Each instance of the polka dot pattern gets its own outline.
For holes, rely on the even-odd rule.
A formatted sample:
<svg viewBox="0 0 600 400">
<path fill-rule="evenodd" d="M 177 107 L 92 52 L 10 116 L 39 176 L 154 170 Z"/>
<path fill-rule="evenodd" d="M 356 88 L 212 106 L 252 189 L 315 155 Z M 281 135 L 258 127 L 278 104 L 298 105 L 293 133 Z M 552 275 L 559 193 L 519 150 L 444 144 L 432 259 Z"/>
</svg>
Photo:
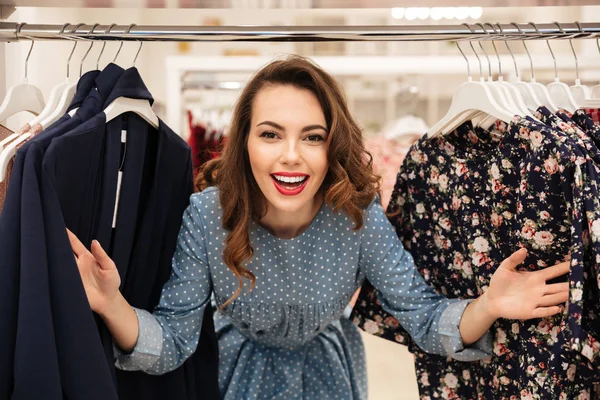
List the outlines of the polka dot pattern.
<svg viewBox="0 0 600 400">
<path fill-rule="evenodd" d="M 250 292 L 248 283 L 242 294 L 215 317 L 220 353 L 220 388 L 225 399 L 323 399 L 367 399 L 367 385 L 363 345 L 357 327 L 341 316 L 353 293 L 367 276 L 379 291 L 384 307 L 394 315 L 427 351 L 445 353 L 438 330 L 439 322 L 450 301 L 434 293 L 414 268 L 412 257 L 406 252 L 385 216 L 381 205 L 374 201 L 366 212 L 364 228 L 353 231 L 353 222 L 344 214 L 323 206 L 307 230 L 294 239 L 278 239 L 254 222 L 249 236 L 255 252 L 247 266 L 257 277 L 256 287 Z M 117 366 L 126 369 L 138 369 L 157 374 L 173 370 L 195 351 L 202 322 L 203 310 L 213 294 L 217 304 L 222 304 L 233 295 L 238 286 L 237 280 L 222 261 L 223 242 L 228 233 L 222 228 L 218 189 L 210 188 L 193 196 L 184 216 L 170 280 L 164 287 L 160 302 L 153 314 L 136 309 L 140 326 L 140 335 L 133 354 L 119 356 Z M 448 314 L 444 335 L 452 352 L 461 347 L 458 325 L 462 312 L 457 310 L 458 316 Z"/>
</svg>

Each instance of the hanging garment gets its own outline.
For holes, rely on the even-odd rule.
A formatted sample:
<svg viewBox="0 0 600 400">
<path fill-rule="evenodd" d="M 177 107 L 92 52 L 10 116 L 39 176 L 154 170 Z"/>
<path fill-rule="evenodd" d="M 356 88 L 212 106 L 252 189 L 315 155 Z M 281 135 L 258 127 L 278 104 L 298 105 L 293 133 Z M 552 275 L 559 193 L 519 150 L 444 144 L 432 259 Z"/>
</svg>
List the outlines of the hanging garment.
<svg viewBox="0 0 600 400">
<path fill-rule="evenodd" d="M 406 134 L 398 139 L 388 139 L 382 136 L 378 136 L 367 140 L 365 144 L 366 149 L 370 152 L 373 158 L 373 172 L 381 177 L 381 184 L 380 188 L 383 208 L 386 209 L 396 181 L 396 176 L 404 158 L 413 143 L 417 141 L 421 135 L 412 135 Z"/>
<path fill-rule="evenodd" d="M 365 210 L 364 227 L 358 231 L 353 230 L 354 222 L 343 213 L 336 212 L 324 204 L 306 231 L 296 238 L 285 240 L 276 238 L 254 221 L 248 234 L 256 252 L 246 267 L 256 275 L 257 283 L 252 291 L 244 291 L 215 317 L 220 349 L 220 387 L 225 399 L 248 400 L 257 399 L 367 399 L 363 348 L 359 332 L 342 314 L 351 296 L 367 275 L 380 289 L 385 307 L 395 314 L 420 341 L 420 345 L 429 351 L 442 352 L 441 337 L 447 338 L 444 349 L 458 357 L 473 359 L 485 356 L 489 350 L 488 334 L 469 349 L 463 349 L 457 322 L 467 303 L 447 300 L 433 293 L 414 269 L 412 259 L 404 250 L 386 220 L 378 198 Z M 226 233 L 221 224 L 222 213 L 218 188 L 209 188 L 193 197 L 185 214 L 173 262 L 173 272 L 154 315 L 137 309 L 141 332 L 133 353 L 119 357 L 120 368 L 145 370 L 151 373 L 161 373 L 176 367 L 193 350 L 198 337 L 202 310 L 209 302 L 212 293 L 220 306 L 237 290 L 238 282 L 221 258 Z M 188 331 L 176 327 L 188 324 Z"/>
<path fill-rule="evenodd" d="M 188 119 L 190 134 L 188 141 L 192 152 L 194 173 L 194 177 L 199 173 L 204 163 L 219 156 L 220 152 L 226 141 L 222 134 L 215 127 L 209 127 L 204 124 L 195 122 L 192 111 L 188 110 Z"/>
<path fill-rule="evenodd" d="M 408 246 L 425 280 L 437 290 L 451 297 L 470 298 L 479 296 L 486 290 L 490 278 L 500 262 L 519 247 L 525 246 L 530 251 L 525 264 L 534 270 L 555 264 L 570 251 L 576 263 L 571 272 L 571 303 L 566 316 L 519 322 L 499 320 L 493 325 L 496 333 L 493 357 L 472 366 L 446 361 L 421 352 L 416 354 L 416 367 L 421 397 L 508 399 L 515 395 L 549 398 L 572 398 L 589 395 L 597 373 L 582 354 L 594 348 L 574 348 L 575 339 L 587 337 L 578 323 L 581 307 L 578 285 L 582 284 L 584 260 L 591 266 L 583 251 L 586 227 L 581 220 L 583 202 L 587 205 L 585 211 L 596 212 L 592 201 L 598 193 L 592 161 L 569 135 L 536 124 L 531 120 L 520 119 L 518 124 L 498 125 L 496 135 L 502 137 L 501 142 L 491 142 L 470 124 L 464 125 L 452 134 L 441 138 L 420 140 L 405 159 L 388 211 L 400 211 L 392 220 L 398 234 Z M 385 336 L 402 342 L 410 339 L 373 302 L 373 289 L 364 286 L 354 311 L 354 320 L 370 332 L 385 331 Z M 588 339 L 585 346 L 594 344 Z"/>
<path fill-rule="evenodd" d="M 19 302 L 19 269 L 22 246 L 24 251 L 28 249 L 27 245 L 32 238 L 38 239 L 42 231 L 35 233 L 33 237 L 27 235 L 21 240 L 21 223 L 28 224 L 31 217 L 27 212 L 22 214 L 22 201 L 21 191 L 23 184 L 29 182 L 23 182 L 23 170 L 25 159 L 30 144 L 28 141 L 16 154 L 4 206 L 0 215 L 0 271 L 0 313 L 3 317 L 3 322 L 0 326 L 0 377 L 0 399 L 10 398 L 13 393 L 15 370 L 15 345 L 17 333 L 17 318 Z M 78 107 L 94 86 L 98 71 L 93 71 L 82 76 L 77 85 L 76 99 Z M 57 129 L 65 123 L 76 124 L 81 122 L 79 118 L 73 119 L 67 114 L 46 130 Z M 39 319 L 34 319 L 32 323 L 42 325 L 52 323 L 41 315 Z M 42 397 L 52 399 L 56 391 L 50 390 Z M 43 365 L 42 356 L 38 355 L 35 362 L 28 362 L 33 366 L 38 362 Z M 66 126 L 62 129 L 71 129 Z M 49 375 L 53 372 L 48 370 Z"/>
<path fill-rule="evenodd" d="M 171 262 L 183 213 L 188 204 L 193 188 L 190 150 L 183 140 L 160 121 L 158 129 L 152 128 L 140 117 L 133 113 L 127 113 L 107 123 L 105 113 L 100 113 L 72 131 L 53 140 L 44 157 L 42 175 L 43 193 L 56 204 L 49 204 L 43 216 L 55 214 L 51 210 L 61 210 L 65 225 L 89 246 L 94 238 L 102 243 L 118 268 L 122 279 L 121 291 L 131 305 L 151 311 L 157 304 L 163 286 L 170 276 Z M 120 399 L 218 399 L 217 348 L 211 309 L 205 311 L 207 319 L 203 325 L 204 337 L 197 352 L 179 369 L 163 376 L 153 376 L 137 372 L 116 371 Z M 125 71 L 104 103 L 104 108 L 118 97 L 153 100 L 136 69 L 132 68 Z M 114 363 L 113 342 L 107 329 L 100 329 L 111 370 Z M 57 234 L 48 239 L 52 249 L 70 249 L 66 234 Z M 45 224 L 47 230 L 61 228 L 61 222 L 49 220 Z M 121 190 L 117 193 L 119 170 L 123 172 Z M 51 260 L 60 260 L 59 252 Z M 90 181 L 89 185 L 76 184 Z"/>
</svg>

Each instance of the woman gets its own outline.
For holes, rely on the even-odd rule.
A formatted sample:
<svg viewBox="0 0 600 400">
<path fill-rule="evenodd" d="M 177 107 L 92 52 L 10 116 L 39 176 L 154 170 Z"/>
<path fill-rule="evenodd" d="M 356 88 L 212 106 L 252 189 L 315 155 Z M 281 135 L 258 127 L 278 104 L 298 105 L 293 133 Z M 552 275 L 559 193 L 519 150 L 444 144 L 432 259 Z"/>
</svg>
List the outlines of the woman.
<svg viewBox="0 0 600 400">
<path fill-rule="evenodd" d="M 97 242 L 92 243 L 91 254 L 71 233 L 70 237 L 91 308 L 103 317 L 119 348 L 118 368 L 161 374 L 176 368 L 196 350 L 204 310 L 213 294 L 220 311 L 215 318 L 220 350 L 220 386 L 224 399 L 367 399 L 364 353 L 359 333 L 349 320 L 341 318 L 346 304 L 366 276 L 377 288 L 385 308 L 397 317 L 424 350 L 469 360 L 485 357 L 491 349 L 486 331 L 497 318 L 527 319 L 557 314 L 568 295 L 566 284 L 545 284 L 548 280 L 568 272 L 568 262 L 540 272 L 516 272 L 516 267 L 524 260 L 525 250 L 518 251 L 503 263 L 494 276 L 488 291 L 474 302 L 449 300 L 435 293 L 423 281 L 386 218 L 377 196 L 378 185 L 358 126 L 350 114 L 340 87 L 331 76 L 304 58 L 293 57 L 268 64 L 248 83 L 236 105 L 226 147 L 222 157 L 207 164 L 197 185 L 203 192 L 194 195 L 184 215 L 170 280 L 163 289 L 161 300 L 153 314 L 130 307 L 118 291 L 120 280 L 116 267 Z"/>
</svg>

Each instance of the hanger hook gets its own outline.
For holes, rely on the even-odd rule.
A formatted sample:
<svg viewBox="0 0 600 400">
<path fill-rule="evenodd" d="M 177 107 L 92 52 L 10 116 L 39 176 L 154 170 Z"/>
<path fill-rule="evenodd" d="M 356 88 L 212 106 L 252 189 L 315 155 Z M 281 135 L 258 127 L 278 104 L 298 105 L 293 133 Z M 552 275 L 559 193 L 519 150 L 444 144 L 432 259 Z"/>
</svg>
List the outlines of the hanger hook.
<svg viewBox="0 0 600 400">
<path fill-rule="evenodd" d="M 484 54 L 486 58 L 488 63 L 488 67 L 489 79 L 491 82 L 492 78 L 492 67 L 490 59 L 488 54 L 485 50 L 481 42 L 482 41 L 478 41 L 479 46 Z M 489 35 L 489 32 L 486 31 L 484 27 L 481 23 L 477 23 L 473 25 L 479 26 L 482 28 L 483 32 Z"/>
<path fill-rule="evenodd" d="M 74 39 L 74 45 L 67 61 L 67 79 L 69 79 L 70 75 L 70 65 L 72 57 L 76 48 L 78 44 L 78 40 Z M 81 23 L 77 25 L 70 32 L 71 34 L 76 33 L 77 29 L 83 25 L 85 25 L 86 24 Z"/>
<path fill-rule="evenodd" d="M 555 80 L 559 81 L 558 80 L 557 63 L 555 56 L 548 39 L 545 39 L 546 42 L 552 57 L 554 66 L 554 70 Z M 536 24 L 532 22 L 527 23 L 533 26 L 537 33 L 541 33 L 538 28 Z M 556 21 L 555 23 L 558 27 L 560 31 L 564 33 L 564 32 L 561 27 Z"/>
<path fill-rule="evenodd" d="M 101 50 L 98 56 L 96 66 L 96 70 L 99 70 L 99 64 L 104 51 L 106 46 L 106 40 L 104 40 L 102 45 Z M 116 24 L 115 25 L 114 23 L 110 25 L 105 32 L 105 34 L 108 34 L 110 31 Z"/>
<path fill-rule="evenodd" d="M 577 55 L 573 45 L 572 40 L 573 39 L 569 38 L 569 43 L 574 56 L 576 69 L 576 84 L 580 85 L 579 69 L 579 65 Z M 579 29 L 580 33 L 584 33 L 581 25 L 579 21 L 576 21 L 575 23 Z"/>
<path fill-rule="evenodd" d="M 123 41 L 121 41 L 121 42 L 118 49 L 117 54 L 116 52 L 115 56 L 113 60 L 113 63 L 116 62 L 117 58 L 120 53 L 121 50 L 123 46 Z M 131 24 L 125 33 L 127 34 L 130 33 L 131 29 L 135 26 L 137 25 L 135 24 Z"/>
<path fill-rule="evenodd" d="M 535 82 L 535 75 L 533 61 L 530 53 L 523 39 L 521 39 L 521 41 L 525 49 L 525 50 L 530 62 L 531 72 L 531 78 L 532 82 Z M 516 23 L 512 22 L 511 25 L 515 26 L 515 27 L 519 32 L 521 35 L 525 35 L 524 34 L 520 27 Z"/>
<path fill-rule="evenodd" d="M 28 79 L 28 64 L 31 53 L 35 42 L 34 40 L 30 38 L 31 42 L 31 45 L 29 49 L 28 53 L 26 57 L 25 64 L 24 78 L 24 82 L 27 83 Z M 18 25 L 16 33 L 17 33 L 17 38 L 20 33 L 22 29 L 23 26 L 27 24 L 28 23 L 22 23 Z"/>
<path fill-rule="evenodd" d="M 502 66 L 498 51 L 494 40 L 491 40 L 492 45 L 494 49 L 495 53 L 497 57 L 499 70 L 499 75 L 502 76 Z M 491 23 L 486 23 L 482 25 L 482 28 L 487 25 L 491 28 L 494 33 L 497 33 L 494 27 Z"/>
<path fill-rule="evenodd" d="M 59 31 L 59 36 L 63 35 L 67 27 L 71 25 L 70 23 L 65 23 L 62 28 L 60 32 Z M 66 75 L 68 80 L 69 76 L 69 68 L 70 64 L 69 63 L 69 59 L 67 62 L 67 73 Z"/>
<path fill-rule="evenodd" d="M 465 60 L 467 66 L 467 70 L 468 80 L 471 81 L 472 79 L 471 75 L 470 66 L 468 59 L 461 48 L 460 49 L 459 43 L 460 42 L 456 41 L 456 45 L 459 51 Z"/>
<path fill-rule="evenodd" d="M 88 55 L 92 48 L 94 44 L 94 43 L 93 39 L 90 39 L 91 43 L 89 48 L 88 48 L 81 61 L 80 66 L 80 78 L 82 75 L 83 64 Z M 93 34 L 94 29 L 101 24 L 97 23 L 95 24 L 94 24 L 88 33 L 89 34 Z"/>
<path fill-rule="evenodd" d="M 515 70 L 515 75 L 516 73 L 517 80 L 520 80 L 520 73 L 516 59 L 513 52 L 512 51 L 508 44 L 508 41 L 504 35 L 504 32 L 500 23 L 496 24 L 500 32 L 504 37 L 504 43 L 512 58 Z"/>
<path fill-rule="evenodd" d="M 135 68 L 135 64 L 142 47 L 143 43 L 142 41 L 139 41 L 140 44 L 136 54 L 133 61 L 133 65 Z"/>
<path fill-rule="evenodd" d="M 482 63 L 480 58 L 478 54 L 476 52 L 471 39 L 469 40 L 469 44 L 473 51 L 478 61 L 479 65 L 479 72 L 481 79 L 483 76 L 482 67 Z M 465 26 L 472 32 L 473 33 L 474 33 L 473 29 L 466 23 L 461 24 Z"/>
</svg>

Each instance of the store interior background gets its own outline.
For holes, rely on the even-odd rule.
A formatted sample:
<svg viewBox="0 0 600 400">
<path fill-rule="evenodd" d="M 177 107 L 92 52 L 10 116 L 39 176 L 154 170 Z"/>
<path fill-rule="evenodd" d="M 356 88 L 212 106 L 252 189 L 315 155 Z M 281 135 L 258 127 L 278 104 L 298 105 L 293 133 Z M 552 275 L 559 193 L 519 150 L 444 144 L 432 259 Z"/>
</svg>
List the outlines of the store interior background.
<svg viewBox="0 0 600 400">
<path fill-rule="evenodd" d="M 345 89 L 353 112 L 368 136 L 377 135 L 386 123 L 408 114 L 419 116 L 431 125 L 445 114 L 455 87 L 466 79 L 466 67 L 454 42 L 323 42 L 318 43 L 164 42 L 145 42 L 135 64 L 155 99 L 155 111 L 176 131 L 186 138 L 187 132 L 184 115 L 186 109 L 231 108 L 239 92 L 235 87 L 250 78 L 249 71 L 177 71 L 176 76 L 169 76 L 169 64 L 203 63 L 217 66 L 227 58 L 245 56 L 262 61 L 290 53 L 330 58 L 342 69 L 364 61 L 364 57 L 384 56 L 367 59 L 378 63 L 377 68 L 366 65 L 360 73 L 342 74 L 339 78 Z M 394 7 L 368 8 L 361 1 L 351 9 L 352 2 L 332 1 L 331 8 L 314 8 L 311 0 L 265 1 L 247 0 L 188 2 L 176 0 L 159 1 L 161 8 L 146 8 L 149 0 L 80 1 L 0 0 L 0 21 L 22 22 L 41 24 L 83 23 L 157 25 L 218 25 L 227 26 L 250 25 L 275 26 L 310 25 L 318 26 L 438 24 L 442 25 L 483 22 L 600 22 L 600 5 L 568 5 L 575 2 L 562 1 L 560 6 L 550 6 L 550 1 L 489 1 L 456 4 L 457 8 L 441 10 L 434 6 L 450 7 L 450 2 L 427 2 L 395 1 Z M 411 356 L 404 347 L 364 334 L 368 365 L 370 399 L 417 399 L 417 389 Z M 29 62 L 28 79 L 48 95 L 53 86 L 66 78 L 66 62 L 73 43 L 66 41 L 36 41 Z M 24 62 L 31 42 L 0 44 L 0 99 L 9 87 L 23 80 Z M 591 87 L 600 84 L 600 50 L 595 40 L 574 40 L 574 45 L 578 56 L 582 83 Z M 551 55 L 544 41 L 528 41 L 527 45 L 534 59 L 536 79 L 543 83 L 551 82 L 554 74 Z M 550 41 L 559 65 L 559 78 L 571 86 L 575 82 L 575 63 L 568 41 Z M 523 80 L 530 78 L 529 64 L 520 40 L 509 44 L 517 56 Z M 140 44 L 126 41 L 116 63 L 129 67 Z M 496 45 L 501 57 L 506 79 L 514 76 L 514 67 L 504 44 L 498 41 Z M 80 41 L 71 62 L 71 77 L 79 76 L 79 62 L 89 45 Z M 97 42 L 84 64 L 83 71 L 94 69 L 101 45 Z M 101 67 L 113 59 L 118 42 L 108 42 L 100 62 Z M 469 55 L 473 77 L 479 77 L 479 68 L 470 48 L 465 42 L 461 47 Z M 8 120 L 8 128 L 15 129 L 27 122 L 27 116 L 18 115 Z M 484 43 L 496 75 L 498 70 L 495 53 L 490 43 Z M 178 119 L 167 114 L 168 104 L 181 104 Z M 210 88 L 214 82 L 230 82 L 230 88 L 225 90 Z M 169 80 L 180 80 L 182 90 L 169 90 Z M 487 77 L 487 61 L 476 45 L 482 59 L 484 72 Z M 383 62 L 387 73 L 380 73 Z"/>
</svg>

